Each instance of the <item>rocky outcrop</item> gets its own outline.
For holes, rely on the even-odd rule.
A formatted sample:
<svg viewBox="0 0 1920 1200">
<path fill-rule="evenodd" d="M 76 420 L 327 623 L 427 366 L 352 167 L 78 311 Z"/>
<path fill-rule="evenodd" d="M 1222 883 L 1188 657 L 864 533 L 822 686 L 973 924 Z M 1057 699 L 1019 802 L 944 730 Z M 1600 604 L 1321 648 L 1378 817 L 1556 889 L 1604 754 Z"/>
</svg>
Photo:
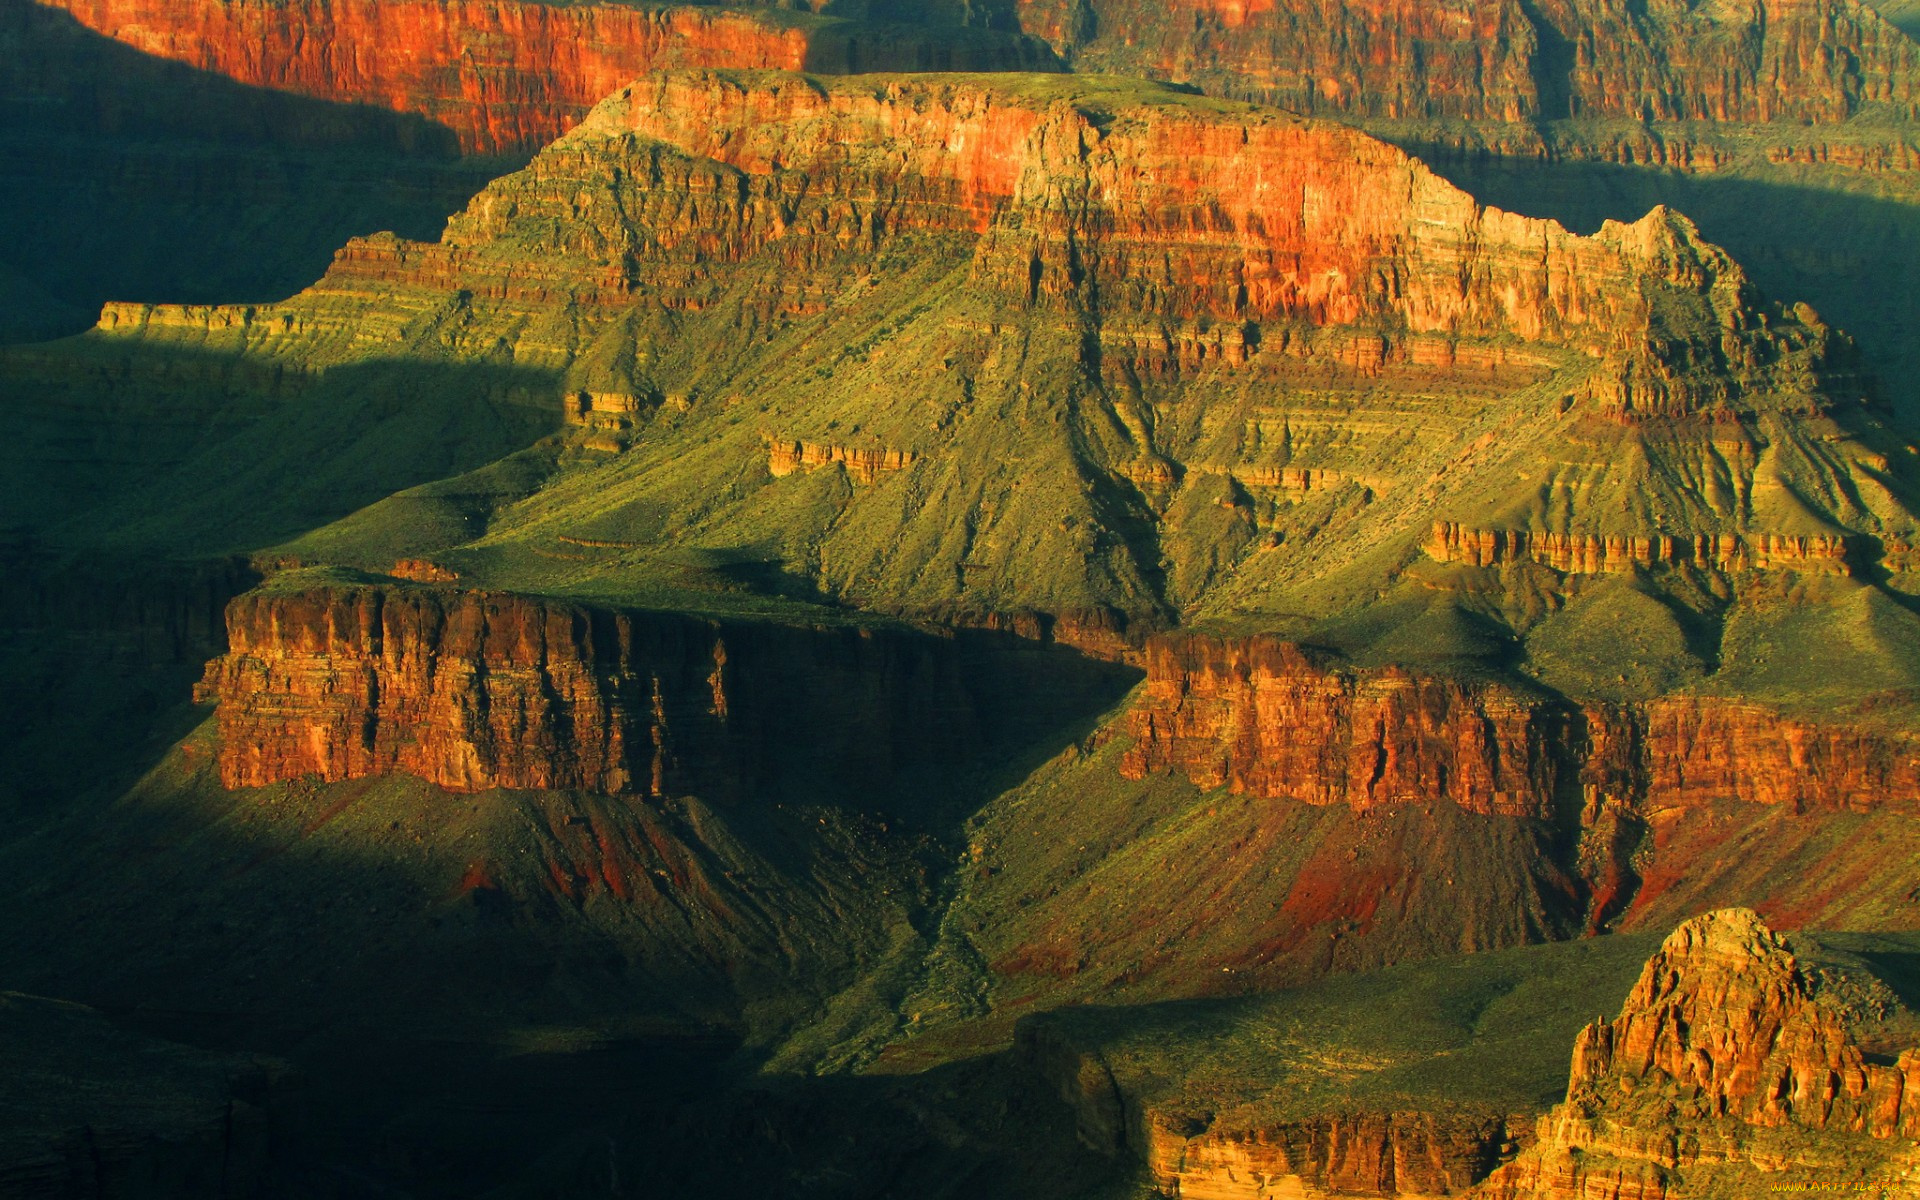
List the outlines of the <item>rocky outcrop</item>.
<svg viewBox="0 0 1920 1200">
<path fill-rule="evenodd" d="M 1199 786 L 1365 808 L 1446 797 L 1474 811 L 1519 816 L 1550 812 L 1563 769 L 1561 753 L 1574 736 L 1567 714 L 1510 691 L 1390 669 L 1352 673 L 1323 665 L 1293 644 L 1265 637 L 1223 643 L 1195 635 L 1168 635 L 1147 646 L 1148 683 L 1127 720 L 1136 741 L 1124 760 L 1123 772 L 1134 779 L 1157 770 L 1180 770 Z"/>
<path fill-rule="evenodd" d="M 1131 0 L 1020 0 L 1022 26 L 1055 42 L 1082 69 L 1116 70 L 1197 82 L 1226 94 L 1306 110 L 1391 118 L 1463 118 L 1507 122 L 1570 117 L 1663 120 L 1839 122 L 1874 104 L 1911 114 L 1920 98 L 1920 48 L 1859 0 L 1771 0 L 1745 5 L 1626 5 L 1614 0 L 1561 0 L 1533 5 L 1515 0 L 1311 4 L 1296 0 L 1184 0 L 1155 6 Z"/>
<path fill-rule="evenodd" d="M 1680 925 L 1649 962 L 1616 1020 L 1594 1022 L 1576 1040 L 1566 1101 L 1540 1121 L 1537 1146 L 1497 1171 L 1477 1194 L 1507 1200 L 1651 1200 L 1700 1193 L 1721 1173 L 1754 1167 L 1779 1183 L 1795 1184 L 1816 1176 L 1829 1185 L 1841 1179 L 1836 1170 L 1867 1171 L 1888 1142 L 1920 1135 L 1920 1049 L 1909 1049 L 1888 1062 L 1870 1062 L 1847 1028 L 1842 1010 L 1825 1002 L 1786 944 L 1751 911 L 1729 908 Z"/>
<path fill-rule="evenodd" d="M 654 8 L 607 4 L 550 4 L 497 0 L 298 0 L 292 5 L 264 0 L 191 0 L 187 3 L 156 3 L 151 0 L 58 0 L 85 27 L 156 56 L 258 87 L 418 114 L 452 130 L 467 153 L 528 153 L 564 133 L 604 97 L 650 69 L 707 66 L 823 71 L 1048 69 L 1052 59 L 1042 46 L 1015 36 L 933 34 L 927 31 L 701 7 Z"/>
<path fill-rule="evenodd" d="M 1671 696 L 1636 705 L 1580 706 L 1494 683 L 1425 675 L 1394 667 L 1366 670 L 1338 667 L 1277 638 L 1216 639 L 1198 635 L 1167 635 L 1148 642 L 1148 680 L 1127 721 L 1135 740 L 1121 768 L 1134 779 L 1155 771 L 1181 772 L 1199 786 L 1366 809 L 1445 798 L 1473 812 L 1547 818 L 1569 807 L 1596 811 L 1608 800 L 1628 801 L 1646 810 L 1729 799 L 1825 811 L 1920 807 L 1920 742 L 1843 725 L 1789 719 L 1764 706 L 1705 696 Z"/>
<path fill-rule="evenodd" d="M 227 610 L 230 651 L 209 666 L 201 695 L 219 700 L 220 776 L 228 787 L 249 787 L 310 775 L 329 782 L 405 771 L 456 792 L 498 787 L 582 789 L 612 794 L 738 796 L 787 779 L 826 777 L 854 790 L 882 785 L 908 767 L 960 763 L 991 748 L 1001 733 L 1032 735 L 1030 702 L 1059 716 L 1110 695 L 1121 674 L 1102 665 L 983 634 L 942 638 L 908 632 L 796 626 L 614 610 L 507 595 L 396 587 L 275 588 L 238 597 Z"/>
<path fill-rule="evenodd" d="M 1850 557 L 1855 551 L 1845 534 L 1703 534 L 1686 537 L 1555 533 L 1507 529 L 1472 529 L 1452 521 L 1437 521 L 1422 549 L 1434 560 L 1483 567 L 1526 561 L 1537 562 L 1567 573 L 1629 573 L 1646 567 L 1683 565 L 1722 571 L 1788 569 L 1804 573 L 1851 575 Z"/>
<path fill-rule="evenodd" d="M 884 448 L 863 448 L 782 439 L 770 442 L 768 468 L 772 476 L 781 477 L 803 470 L 812 470 L 823 466 L 838 465 L 859 482 L 871 484 L 880 473 L 901 470 L 911 465 L 918 456 L 914 452 Z"/>
<path fill-rule="evenodd" d="M 1156 1122 L 1146 1156 L 1148 1171 L 1162 1195 L 1200 1200 L 1256 1200 L 1284 1196 L 1442 1196 L 1458 1194 L 1480 1179 L 1511 1141 L 1505 1121 L 1456 1113 L 1415 1112 L 1333 1114 L 1301 1121 L 1237 1130 L 1210 1128 L 1191 1138 Z"/>
</svg>

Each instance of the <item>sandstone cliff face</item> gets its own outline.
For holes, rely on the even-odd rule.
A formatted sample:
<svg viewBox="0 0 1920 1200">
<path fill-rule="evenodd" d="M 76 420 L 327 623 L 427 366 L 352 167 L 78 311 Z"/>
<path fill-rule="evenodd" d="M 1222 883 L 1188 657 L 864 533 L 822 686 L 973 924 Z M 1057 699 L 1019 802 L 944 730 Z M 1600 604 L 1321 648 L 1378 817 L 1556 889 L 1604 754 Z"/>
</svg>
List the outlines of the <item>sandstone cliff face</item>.
<svg viewBox="0 0 1920 1200">
<path fill-rule="evenodd" d="M 1763 533 L 1745 537 L 1728 534 L 1687 537 L 1615 535 L 1548 534 L 1524 530 L 1467 529 L 1457 522 L 1439 521 L 1422 549 L 1435 560 L 1483 567 L 1523 561 L 1539 562 L 1566 573 L 1626 573 L 1652 566 L 1685 565 L 1723 571 L 1788 568 L 1805 573 L 1846 575 L 1851 573 L 1846 535 L 1791 535 Z"/>
<path fill-rule="evenodd" d="M 1562 774 L 1561 755 L 1576 733 L 1567 715 L 1506 690 L 1418 676 L 1399 669 L 1354 674 L 1325 668 L 1289 643 L 1265 637 L 1225 643 L 1195 635 L 1175 635 L 1153 639 L 1147 647 L 1147 689 L 1128 718 L 1136 740 L 1121 769 L 1133 779 L 1155 770 L 1180 769 L 1200 787 L 1230 786 L 1234 791 L 1365 808 L 1447 797 L 1475 812 L 1533 817 L 1551 811 Z"/>
<path fill-rule="evenodd" d="M 1134 779 L 1156 770 L 1179 770 L 1200 786 L 1365 809 L 1445 797 L 1473 812 L 1545 818 L 1623 800 L 1650 810 L 1729 799 L 1831 812 L 1920 806 L 1920 744 L 1851 728 L 1783 718 L 1766 707 L 1710 697 L 1670 696 L 1631 706 L 1574 706 L 1494 684 L 1422 676 L 1399 668 L 1354 670 L 1326 667 L 1289 643 L 1266 637 L 1231 640 L 1172 634 L 1147 644 L 1147 686 L 1128 719 L 1135 741 L 1122 770 Z"/>
<path fill-rule="evenodd" d="M 1374 117 L 1458 117 L 1504 121 L 1573 117 L 1760 122 L 1782 120 L 1841 121 L 1868 105 L 1885 104 L 1910 115 L 1920 95 L 1920 47 L 1858 0 L 1775 0 L 1739 5 L 1628 5 L 1615 0 L 1559 0 L 1535 5 L 1509 0 L 1449 0 L 1445 3 L 1348 2 L 1325 6 L 1289 0 L 1183 0 L 1167 6 L 1126 0 L 1022 0 L 1022 24 L 1062 47 L 1082 69 L 1123 70 L 1201 82 L 1231 95 L 1259 99 L 1303 111 L 1339 111 Z"/>
<path fill-rule="evenodd" d="M 1779 329 L 1747 331 L 1740 311 L 1754 301 L 1736 265 L 1699 241 L 1683 218 L 1667 213 L 1581 239 L 1555 225 L 1482 208 L 1403 153 L 1348 130 L 1274 114 L 1147 107 L 1096 92 L 1077 104 L 1038 104 L 976 85 L 836 86 L 694 74 L 643 81 L 604 107 L 574 146 L 589 153 L 592 138 L 629 133 L 770 181 L 790 171 L 823 183 L 847 200 L 877 192 L 876 203 L 836 215 L 841 229 L 808 228 L 775 189 L 742 204 L 740 232 L 717 248 L 741 256 L 773 238 L 880 237 L 916 230 L 979 235 L 978 270 L 1013 294 L 1056 295 L 1099 288 L 1109 308 L 1184 317 L 1344 325 L 1390 321 L 1417 333 L 1482 336 L 1500 333 L 1603 351 L 1636 351 L 1652 320 L 1651 292 L 1674 290 L 1722 315 L 1727 350 L 1751 359 L 1761 344 L 1792 358 L 1820 335 L 1789 318 Z M 496 239 L 508 231 L 500 216 L 527 219 L 524 201 L 507 210 L 483 200 L 449 231 L 456 244 Z"/>
<path fill-rule="evenodd" d="M 86 27 L 145 52 L 255 86 L 418 114 L 454 131 L 463 150 L 484 155 L 533 151 L 566 131 L 604 97 L 646 71 L 676 65 L 827 71 L 1048 69 L 1051 60 L 1042 47 L 1015 37 L 958 36 L 695 7 L 665 8 L 456 0 L 302 0 L 292 5 L 254 0 L 193 0 L 189 3 L 156 3 L 151 0 L 75 0 L 56 4 Z"/>
<path fill-rule="evenodd" d="M 1892 1143 L 1920 1132 L 1920 1050 L 1907 1050 L 1891 1062 L 1870 1062 L 1850 1034 L 1840 1011 L 1824 1002 L 1781 938 L 1749 910 L 1729 909 L 1696 918 L 1677 929 L 1650 961 L 1616 1019 L 1590 1025 L 1576 1041 L 1566 1102 L 1540 1121 L 1538 1146 L 1496 1172 L 1477 1194 L 1509 1200 L 1602 1197 L 1649 1200 L 1702 1192 L 1726 1171 L 1727 1186 L 1738 1186 L 1732 1171 L 1748 1164 L 1785 1183 L 1815 1177 L 1891 1181 L 1880 1159 Z"/>
<path fill-rule="evenodd" d="M 613 794 L 739 796 L 781 780 L 823 777 L 856 795 L 913 768 L 957 763 L 982 750 L 1018 703 L 1024 673 L 1037 667 L 1015 643 L 978 634 L 984 645 L 911 634 L 710 621 L 661 613 L 629 613 L 500 594 L 370 587 L 248 593 L 227 608 L 229 652 L 209 665 L 202 694 L 219 700 L 221 779 L 229 787 L 252 787 L 313 774 L 326 782 L 406 772 L 454 791 L 507 788 L 579 789 Z M 1048 684 L 1051 700 L 1073 704 L 1112 686 L 1105 670 L 1083 671 L 1063 659 Z"/>
<path fill-rule="evenodd" d="M 1213 1129 L 1191 1138 L 1157 1127 L 1146 1155 L 1148 1171 L 1163 1195 L 1198 1200 L 1255 1200 L 1292 1195 L 1312 1197 L 1365 1196 L 1437 1197 L 1461 1193 L 1478 1180 L 1511 1142 L 1505 1122 L 1460 1114 L 1410 1112 L 1335 1114 L 1304 1121 L 1233 1131 Z"/>
</svg>

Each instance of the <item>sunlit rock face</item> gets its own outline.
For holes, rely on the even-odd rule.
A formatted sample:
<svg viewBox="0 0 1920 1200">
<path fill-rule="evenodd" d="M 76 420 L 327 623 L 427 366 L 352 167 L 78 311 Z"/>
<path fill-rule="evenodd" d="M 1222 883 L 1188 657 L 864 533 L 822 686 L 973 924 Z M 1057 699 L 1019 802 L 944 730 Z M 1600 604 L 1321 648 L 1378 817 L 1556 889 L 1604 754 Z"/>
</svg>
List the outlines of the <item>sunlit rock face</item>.
<svg viewBox="0 0 1920 1200">
<path fill-rule="evenodd" d="M 1729 908 L 1683 923 L 1650 960 L 1617 1019 L 1593 1023 L 1576 1040 L 1567 1101 L 1541 1120 L 1537 1145 L 1493 1175 L 1477 1194 L 1509 1200 L 1562 1200 L 1600 1196 L 1655 1200 L 1711 1187 L 1758 1186 L 1761 1180 L 1889 1181 L 1904 1173 L 1899 1160 L 1920 1126 L 1920 1049 L 1908 1048 L 1886 1061 L 1870 1060 L 1848 1029 L 1847 1010 L 1822 992 L 1782 939 L 1749 910 Z"/>
<path fill-rule="evenodd" d="M 238 0 L 181 3 L 147 0 L 79 0 L 57 4 L 85 27 L 143 52 L 262 88 L 418 114 L 452 131 L 465 152 L 483 154 L 524 153 L 537 149 L 576 124 L 597 102 L 648 70 L 672 67 L 733 67 L 832 72 L 938 70 L 1044 70 L 1056 67 L 1051 54 L 1040 43 L 1010 35 L 947 33 L 803 18 L 784 13 L 704 7 L 643 7 L 452 0 L 302 0 L 294 5 Z"/>
</svg>

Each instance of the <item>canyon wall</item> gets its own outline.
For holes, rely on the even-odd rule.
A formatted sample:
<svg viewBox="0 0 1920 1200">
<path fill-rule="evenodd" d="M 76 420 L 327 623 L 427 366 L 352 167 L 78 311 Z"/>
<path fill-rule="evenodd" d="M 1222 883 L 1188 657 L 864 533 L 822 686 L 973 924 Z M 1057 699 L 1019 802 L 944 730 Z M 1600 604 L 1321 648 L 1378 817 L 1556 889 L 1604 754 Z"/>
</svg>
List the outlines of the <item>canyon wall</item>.
<svg viewBox="0 0 1920 1200">
<path fill-rule="evenodd" d="M 772 785 L 824 779 L 852 795 L 895 779 L 900 771 L 965 762 L 1005 736 L 1040 736 L 1052 721 L 1108 697 L 1125 671 L 987 632 L 940 637 L 912 632 L 781 624 L 614 610 L 503 594 L 370 586 L 258 591 L 236 598 L 227 610 L 229 653 L 209 665 L 201 695 L 219 700 L 221 780 L 229 787 L 257 786 L 308 775 L 331 781 L 406 772 L 457 792 L 495 788 L 572 788 L 613 794 L 737 796 Z"/>
<path fill-rule="evenodd" d="M 587 133 L 632 133 L 760 177 L 794 171 L 850 196 L 879 193 L 856 236 L 919 230 L 979 234 L 978 268 L 1006 291 L 1034 296 L 1098 287 L 1107 309 L 1231 321 L 1286 321 L 1347 325 L 1388 321 L 1417 333 L 1487 336 L 1500 333 L 1609 351 L 1633 349 L 1653 319 L 1647 288 L 1685 293 L 1715 310 L 1735 359 L 1758 364 L 1749 340 L 1791 357 L 1812 328 L 1790 319 L 1762 334 L 1737 313 L 1754 303 L 1736 264 L 1700 241 L 1684 218 L 1667 212 L 1582 239 L 1554 224 L 1486 209 L 1400 151 L 1349 129 L 1251 110 L 1223 113 L 1171 103 L 1149 109 L 1123 88 L 1086 87 L 1053 103 L 978 85 L 835 85 L 681 73 L 642 81 L 599 111 Z M 460 242 L 502 230 L 479 205 L 450 232 Z M 737 254 L 794 224 L 789 216 L 738 242 Z"/>
<path fill-rule="evenodd" d="M 1133 779 L 1158 770 L 1183 773 L 1198 786 L 1365 809 L 1445 798 L 1472 812 L 1543 818 L 1620 799 L 1651 809 L 1729 799 L 1823 811 L 1861 811 L 1888 806 L 1920 812 L 1920 741 L 1845 725 L 1786 718 L 1765 706 L 1710 696 L 1668 696 L 1636 705 L 1578 706 L 1502 684 L 1419 674 L 1397 667 L 1363 670 L 1335 667 L 1278 638 L 1217 639 L 1199 635 L 1168 635 L 1148 642 L 1146 687 L 1127 720 L 1136 741 L 1122 768 Z"/>
<path fill-rule="evenodd" d="M 1589 117 L 1662 120 L 1839 122 L 1874 104 L 1911 116 L 1920 97 L 1920 47 L 1859 0 L 1769 0 L 1745 5 L 1630 5 L 1617 0 L 1445 0 L 1441 3 L 1354 0 L 1328 5 L 1291 0 L 1182 0 L 1157 6 L 1130 0 L 1020 0 L 1021 25 L 1059 45 L 1079 69 L 1112 70 L 1197 82 L 1221 93 L 1297 109 L 1391 118 L 1460 118 L 1501 121 Z"/>
<path fill-rule="evenodd" d="M 1826 1001 L 1783 940 L 1747 909 L 1709 912 L 1678 927 L 1649 962 L 1617 1018 L 1594 1022 L 1576 1040 L 1566 1101 L 1540 1120 L 1537 1145 L 1497 1171 L 1476 1194 L 1503 1200 L 1659 1199 L 1703 1193 L 1721 1176 L 1728 1196 L 1768 1178 L 1779 1184 L 1853 1185 L 1868 1193 L 1895 1176 L 1875 1161 L 1920 1133 L 1920 1048 L 1908 1049 L 1887 1061 L 1873 1061 L 1848 1030 L 1845 1007 Z"/>
<path fill-rule="evenodd" d="M 642 73 L 665 67 L 717 66 L 829 72 L 1052 69 L 1052 56 L 1036 41 L 975 31 L 946 32 L 704 7 L 642 7 L 611 4 L 548 4 L 502 0 L 210 0 L 158 4 L 151 0 L 54 0 L 82 26 L 144 52 L 252 86 L 416 114 L 454 132 L 463 151 L 481 154 L 527 153 L 559 137 L 603 98 Z"/>
<path fill-rule="evenodd" d="M 974 283 L 1004 302 L 1081 309 L 1095 295 L 1103 319 L 1190 323 L 1193 346 L 1230 365 L 1287 353 L 1364 371 L 1409 357 L 1454 366 L 1479 360 L 1450 343 L 1507 336 L 1602 357 L 1584 392 L 1613 410 L 1673 414 L 1767 404 L 1804 410 L 1858 389 L 1849 341 L 1807 309 L 1769 304 L 1754 293 L 1739 266 L 1666 208 L 1582 238 L 1557 224 L 1483 207 L 1403 152 L 1351 129 L 1271 111 L 1220 107 L 1115 81 L 845 80 L 696 71 L 651 75 L 618 92 L 523 172 L 492 184 L 430 245 L 385 236 L 352 242 L 315 289 L 285 305 L 242 314 L 250 341 L 274 331 L 303 340 L 353 333 L 362 353 L 377 327 L 365 326 L 368 308 L 391 309 L 394 290 L 460 294 L 523 314 L 579 303 L 595 318 L 630 305 L 694 312 L 715 301 L 714 287 L 751 261 L 779 267 L 779 280 L 755 284 L 768 319 L 821 314 L 839 279 L 801 280 L 859 249 L 917 242 L 914 253 L 971 254 Z M 1366 327 L 1368 338 L 1321 345 L 1298 324 Z M 154 316 L 107 325 L 145 330 L 186 319 Z"/>
</svg>

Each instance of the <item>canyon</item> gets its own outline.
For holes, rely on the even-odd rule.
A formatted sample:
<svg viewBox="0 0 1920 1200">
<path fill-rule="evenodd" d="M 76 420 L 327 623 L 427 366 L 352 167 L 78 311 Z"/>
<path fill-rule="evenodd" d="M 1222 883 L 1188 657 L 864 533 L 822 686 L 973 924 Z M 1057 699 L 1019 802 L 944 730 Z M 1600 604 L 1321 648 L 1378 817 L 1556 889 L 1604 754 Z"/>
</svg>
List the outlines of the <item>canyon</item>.
<svg viewBox="0 0 1920 1200">
<path fill-rule="evenodd" d="M 1078 67 L 1195 80 L 1228 94 L 1302 111 L 1340 111 L 1362 116 L 1461 118 L 1505 122 L 1576 117 L 1760 123 L 1785 120 L 1837 123 L 1873 105 L 1913 116 L 1917 85 L 1915 44 L 1868 5 L 1850 0 L 1776 0 L 1740 7 L 1665 6 L 1640 11 L 1604 0 L 1580 0 L 1542 5 L 1464 0 L 1437 5 L 1346 3 L 1323 7 L 1289 3 L 1224 4 L 1199 0 L 1155 7 L 1118 0 L 1093 0 L 1077 6 L 1054 0 L 1024 0 L 1020 23 L 1060 47 Z M 1855 65 L 1842 65 L 1830 52 L 1845 45 Z"/>
<path fill-rule="evenodd" d="M 1912 934 L 1920 889 L 1920 528 L 1906 340 L 1920 45 L 1851 0 L 1681 4 L 1002 0 L 660 6 L 475 0 L 62 0 L 0 7 L 0 150 L 22 180 L 0 256 L 0 338 L 79 334 L 0 350 L 0 675 L 7 685 L 0 983 L 82 1002 L 202 1075 L 190 1123 L 141 1115 L 86 1165 L 71 1126 L 0 1153 L 0 1178 L 106 1197 L 121 1158 L 173 1195 L 223 1153 L 223 1192 L 327 1200 L 400 1193 L 1021 1196 L 1715 1197 L 1833 1171 L 1871 1183 L 1909 1169 L 1915 1128 Z M 229 1048 L 297 1063 L 267 1095 Z M 104 1036 L 77 1016 L 44 1040 L 64 1047 Z"/>
</svg>

